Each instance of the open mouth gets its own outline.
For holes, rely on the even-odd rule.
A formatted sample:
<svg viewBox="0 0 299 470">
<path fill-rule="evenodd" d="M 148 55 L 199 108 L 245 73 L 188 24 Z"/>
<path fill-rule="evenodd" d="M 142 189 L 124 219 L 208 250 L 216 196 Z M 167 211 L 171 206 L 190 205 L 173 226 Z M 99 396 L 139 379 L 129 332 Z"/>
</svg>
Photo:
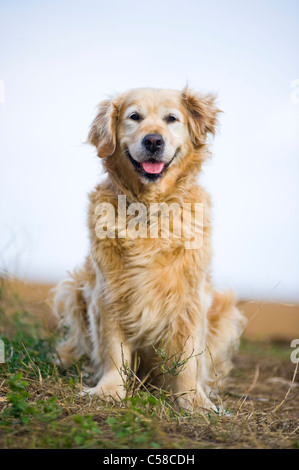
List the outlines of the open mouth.
<svg viewBox="0 0 299 470">
<path fill-rule="evenodd" d="M 170 164 L 174 157 L 166 164 L 160 161 L 156 161 L 155 159 L 151 158 L 143 162 L 138 162 L 133 158 L 128 150 L 125 151 L 127 155 L 134 166 L 138 173 L 150 180 L 155 181 L 159 179 Z"/>
</svg>

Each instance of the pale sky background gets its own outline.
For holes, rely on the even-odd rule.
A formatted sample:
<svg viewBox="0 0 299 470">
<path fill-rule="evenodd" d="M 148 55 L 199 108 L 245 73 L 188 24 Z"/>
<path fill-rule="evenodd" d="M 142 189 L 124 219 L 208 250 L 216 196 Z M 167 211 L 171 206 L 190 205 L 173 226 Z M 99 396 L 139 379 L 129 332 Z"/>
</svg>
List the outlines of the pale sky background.
<svg viewBox="0 0 299 470">
<path fill-rule="evenodd" d="M 200 179 L 212 195 L 214 220 L 214 247 L 213 278 L 218 287 L 233 287 L 241 298 L 295 302 L 299 299 L 299 0 L 215 0 L 104 1 L 60 1 L 0 0 L 0 268 L 24 279 L 42 282 L 56 282 L 65 276 L 66 271 L 82 263 L 88 249 L 86 219 L 87 195 L 102 176 L 101 164 L 92 147 L 84 144 L 98 102 L 107 95 L 134 87 L 145 86 L 182 89 L 188 80 L 191 87 L 204 92 L 217 92 L 219 106 L 225 111 L 221 116 L 221 126 L 213 144 L 213 159 L 207 164 Z"/>
</svg>

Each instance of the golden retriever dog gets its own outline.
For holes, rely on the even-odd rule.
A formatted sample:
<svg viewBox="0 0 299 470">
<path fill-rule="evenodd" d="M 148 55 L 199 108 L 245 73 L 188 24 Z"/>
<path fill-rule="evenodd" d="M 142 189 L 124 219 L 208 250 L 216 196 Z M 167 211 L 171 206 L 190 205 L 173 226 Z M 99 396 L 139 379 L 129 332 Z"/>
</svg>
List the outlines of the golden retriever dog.
<svg viewBox="0 0 299 470">
<path fill-rule="evenodd" d="M 106 398 L 123 399 L 126 393 L 121 372 L 126 364 L 130 366 L 137 354 L 140 364 L 138 374 L 141 379 L 149 377 L 150 382 L 173 392 L 179 406 L 191 410 L 210 409 L 217 410 L 208 395 L 213 380 L 220 377 L 229 369 L 232 350 L 238 343 L 244 318 L 236 307 L 234 295 L 231 291 L 221 293 L 213 290 L 210 275 L 211 254 L 211 213 L 209 196 L 196 179 L 209 155 L 207 137 L 215 133 L 218 112 L 214 96 L 196 93 L 185 87 L 184 91 L 148 88 L 133 89 L 100 103 L 87 140 L 97 148 L 97 155 L 101 158 L 107 177 L 89 196 L 89 225 L 90 251 L 83 266 L 57 286 L 53 307 L 60 320 L 60 324 L 68 327 L 67 338 L 59 345 L 59 356 L 65 367 L 83 355 L 88 356 L 94 368 L 95 386 L 85 391 Z M 192 225 L 186 223 L 180 226 L 183 219 L 192 221 Z"/>
</svg>

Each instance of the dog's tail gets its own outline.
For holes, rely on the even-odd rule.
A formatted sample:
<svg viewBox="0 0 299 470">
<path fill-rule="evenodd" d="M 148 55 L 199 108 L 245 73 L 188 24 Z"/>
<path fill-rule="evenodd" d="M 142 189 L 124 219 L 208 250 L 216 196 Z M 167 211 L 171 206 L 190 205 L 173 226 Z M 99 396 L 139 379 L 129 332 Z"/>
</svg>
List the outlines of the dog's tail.
<svg viewBox="0 0 299 470">
<path fill-rule="evenodd" d="M 223 292 L 214 292 L 213 302 L 208 313 L 208 343 L 207 358 L 211 379 L 213 376 L 219 380 L 228 373 L 232 365 L 231 360 L 233 351 L 238 347 L 241 335 L 246 322 L 245 318 L 241 311 L 237 308 L 235 296 L 232 290 Z"/>
<path fill-rule="evenodd" d="M 89 336 L 87 316 L 87 306 L 84 297 L 84 270 L 74 272 L 68 279 L 61 281 L 53 291 L 54 295 L 53 300 L 53 311 L 59 322 L 59 327 L 62 331 L 64 339 L 57 345 L 57 350 L 59 362 L 65 367 L 69 367 L 73 361 L 78 359 L 88 351 Z"/>
</svg>

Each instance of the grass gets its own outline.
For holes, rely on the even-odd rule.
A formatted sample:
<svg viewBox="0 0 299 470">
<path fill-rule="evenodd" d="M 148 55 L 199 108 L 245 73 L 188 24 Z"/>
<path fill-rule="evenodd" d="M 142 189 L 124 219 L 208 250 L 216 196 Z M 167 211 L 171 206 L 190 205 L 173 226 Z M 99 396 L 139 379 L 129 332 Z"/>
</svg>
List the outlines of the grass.
<svg viewBox="0 0 299 470">
<path fill-rule="evenodd" d="M 82 361 L 75 363 L 67 371 L 60 368 L 55 361 L 57 357 L 55 352 L 56 330 L 47 328 L 30 311 L 22 300 L 9 291 L 6 280 L 2 280 L 0 287 L 0 337 L 5 347 L 5 363 L 0 364 L 0 448 L 98 449 L 171 449 L 226 448 L 299 448 L 298 411 L 299 407 L 298 390 L 294 366 L 289 359 L 290 350 L 287 345 L 259 344 L 243 341 L 236 362 L 236 366 L 224 387 L 217 391 L 219 395 L 213 400 L 227 410 L 226 414 L 194 414 L 178 409 L 172 396 L 167 392 L 144 386 L 138 382 L 133 371 L 125 365 L 123 372 L 127 379 L 127 398 L 121 402 L 105 402 L 97 397 L 80 396 L 83 379 Z M 157 352 L 161 360 L 161 370 L 165 373 L 177 374 L 185 365 L 178 354 L 175 358 L 165 358 L 163 348 Z M 41 303 L 40 310 L 46 309 Z"/>
</svg>

